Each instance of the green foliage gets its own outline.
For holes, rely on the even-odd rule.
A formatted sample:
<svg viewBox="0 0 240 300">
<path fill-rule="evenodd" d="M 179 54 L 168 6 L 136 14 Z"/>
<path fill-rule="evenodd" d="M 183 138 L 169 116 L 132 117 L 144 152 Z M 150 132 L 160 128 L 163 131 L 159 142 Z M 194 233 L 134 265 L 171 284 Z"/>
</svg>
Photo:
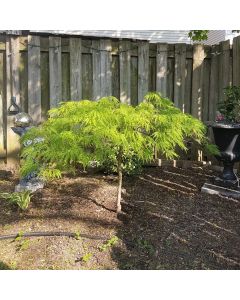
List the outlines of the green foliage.
<svg viewBox="0 0 240 300">
<path fill-rule="evenodd" d="M 205 128 L 201 122 L 189 115 L 183 113 L 168 99 L 162 97 L 157 93 L 149 93 L 141 104 L 135 107 L 120 103 L 116 98 L 112 97 L 103 98 L 96 102 L 87 100 L 61 103 L 60 107 L 49 110 L 49 119 L 37 128 L 32 128 L 21 138 L 21 142 L 41 137 L 45 140 L 41 142 L 34 143 L 22 148 L 23 163 L 21 169 L 21 174 L 25 176 L 28 172 L 38 170 L 39 176 L 48 179 L 59 178 L 63 171 L 74 171 L 77 166 L 87 167 L 95 160 L 99 165 L 110 164 L 116 169 L 119 156 L 121 154 L 122 169 L 126 174 L 135 165 L 137 161 L 144 162 L 152 160 L 154 153 L 154 147 L 168 158 L 178 157 L 175 151 L 176 146 L 186 150 L 184 143 L 184 138 L 191 137 L 200 142 L 204 138 Z M 131 168 L 126 167 L 130 164 Z"/>
<path fill-rule="evenodd" d="M 15 241 L 19 241 L 23 239 L 22 238 L 24 234 L 24 232 L 23 231 L 19 231 L 16 238 L 15 237 Z"/>
<path fill-rule="evenodd" d="M 93 254 L 89 252 L 89 253 L 84 254 L 81 258 L 82 261 L 86 263 L 92 258 Z"/>
<path fill-rule="evenodd" d="M 190 30 L 188 34 L 189 38 L 190 38 L 194 41 L 203 41 L 208 39 L 208 36 L 209 30 L 191 30 L 191 32 Z"/>
<path fill-rule="evenodd" d="M 30 240 L 26 239 L 23 240 L 19 243 L 17 247 L 17 251 L 21 251 L 26 250 L 29 248 L 30 244 Z"/>
<path fill-rule="evenodd" d="M 99 250 L 103 252 L 104 251 L 105 251 L 116 244 L 118 241 L 119 240 L 117 236 L 113 236 L 112 238 L 107 241 L 105 242 L 107 243 L 105 243 L 99 247 Z"/>
<path fill-rule="evenodd" d="M 26 210 L 28 207 L 30 203 L 32 195 L 30 191 L 25 191 L 21 192 L 5 193 L 0 193 L 0 197 L 5 199 L 11 203 L 13 204 L 17 204 L 22 210 Z"/>
<path fill-rule="evenodd" d="M 75 239 L 77 240 L 81 240 L 81 235 L 79 231 L 76 231 L 75 234 Z"/>
<path fill-rule="evenodd" d="M 239 123 L 240 121 L 240 86 L 229 86 L 224 89 L 224 91 L 225 97 L 223 101 L 224 102 L 219 103 L 218 109 L 223 115 L 226 121 L 233 123 Z"/>
</svg>

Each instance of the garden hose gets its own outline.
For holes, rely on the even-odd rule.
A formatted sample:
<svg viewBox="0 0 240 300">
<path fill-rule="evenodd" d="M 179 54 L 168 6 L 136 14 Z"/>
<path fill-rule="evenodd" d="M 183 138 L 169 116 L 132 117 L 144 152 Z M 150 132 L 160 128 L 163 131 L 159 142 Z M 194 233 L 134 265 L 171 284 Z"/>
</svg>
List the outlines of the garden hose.
<svg viewBox="0 0 240 300">
<path fill-rule="evenodd" d="M 4 235 L 0 236 L 0 240 L 13 239 L 14 239 L 18 237 L 38 237 L 55 236 L 65 236 L 69 237 L 76 238 L 78 235 L 77 233 L 69 232 L 53 232 L 55 231 L 49 232 L 42 232 L 38 231 L 40 232 L 31 232 L 12 234 L 8 235 Z M 79 234 L 80 239 L 81 238 L 93 239 L 98 240 L 106 240 L 109 238 L 100 236 L 94 236 L 86 234 Z"/>
</svg>

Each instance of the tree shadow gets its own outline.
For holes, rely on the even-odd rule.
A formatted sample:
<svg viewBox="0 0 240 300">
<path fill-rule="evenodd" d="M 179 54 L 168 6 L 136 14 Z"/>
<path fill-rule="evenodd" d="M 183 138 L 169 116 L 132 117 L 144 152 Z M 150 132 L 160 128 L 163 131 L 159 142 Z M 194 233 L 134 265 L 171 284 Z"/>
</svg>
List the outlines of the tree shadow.
<svg viewBox="0 0 240 300">
<path fill-rule="evenodd" d="M 113 247 L 112 256 L 118 264 L 118 269 L 136 269 L 140 270 L 149 269 L 240 269 L 240 258 L 238 249 L 240 244 L 238 220 L 240 214 L 239 203 L 218 196 L 201 194 L 200 189 L 206 178 L 205 174 L 199 176 L 199 171 L 188 171 L 187 173 L 176 168 L 170 168 L 168 173 L 159 168 L 146 170 L 143 175 L 128 181 L 125 185 L 127 192 L 123 200 L 123 213 L 119 216 L 123 222 L 123 226 L 119 229 L 118 234 L 124 244 Z"/>
<path fill-rule="evenodd" d="M 1 261 L 0 262 L 0 270 L 12 270 L 8 265 Z"/>
</svg>

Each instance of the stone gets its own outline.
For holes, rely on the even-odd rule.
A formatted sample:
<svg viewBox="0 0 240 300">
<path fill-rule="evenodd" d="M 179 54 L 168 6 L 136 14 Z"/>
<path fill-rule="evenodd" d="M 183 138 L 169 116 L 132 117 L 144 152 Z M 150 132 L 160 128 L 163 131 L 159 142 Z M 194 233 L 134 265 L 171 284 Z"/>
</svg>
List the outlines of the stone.
<svg viewBox="0 0 240 300">
<path fill-rule="evenodd" d="M 28 191 L 34 192 L 38 190 L 43 188 L 44 186 L 44 181 L 40 179 L 36 178 L 31 178 L 33 179 L 24 179 L 20 180 L 19 184 L 15 186 L 15 192 L 19 192 Z"/>
<path fill-rule="evenodd" d="M 231 189 L 223 187 L 208 183 L 206 183 L 202 186 L 201 191 L 201 192 L 209 194 L 213 194 L 220 195 L 224 196 L 229 197 L 240 199 L 240 189 Z"/>
</svg>

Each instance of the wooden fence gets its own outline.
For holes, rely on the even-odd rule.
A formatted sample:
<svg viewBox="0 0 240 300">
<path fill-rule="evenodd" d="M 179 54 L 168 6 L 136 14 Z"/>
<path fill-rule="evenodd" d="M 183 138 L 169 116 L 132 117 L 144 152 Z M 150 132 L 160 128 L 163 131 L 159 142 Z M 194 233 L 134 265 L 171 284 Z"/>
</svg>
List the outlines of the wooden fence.
<svg viewBox="0 0 240 300">
<path fill-rule="evenodd" d="M 180 44 L 151 44 L 145 41 L 138 41 L 111 39 L 87 39 L 82 37 L 64 36 L 17 36 L 1 35 L 0 40 L 0 158 L 10 165 L 15 165 L 19 149 L 18 138 L 12 131 L 13 121 L 13 116 L 8 115 L 7 110 L 11 103 L 11 97 L 14 96 L 22 111 L 29 112 L 36 124 L 46 119 L 48 109 L 55 106 L 61 101 L 87 99 L 97 100 L 103 96 L 113 95 L 119 98 L 123 102 L 135 105 L 140 102 L 148 91 L 159 91 L 165 96 L 169 97 L 182 110 L 204 121 L 213 120 L 215 116 L 217 103 L 223 99 L 223 88 L 229 85 L 240 85 L 240 37 L 235 38 L 232 47 L 229 41 L 222 42 L 218 45 L 211 46 Z"/>
</svg>

